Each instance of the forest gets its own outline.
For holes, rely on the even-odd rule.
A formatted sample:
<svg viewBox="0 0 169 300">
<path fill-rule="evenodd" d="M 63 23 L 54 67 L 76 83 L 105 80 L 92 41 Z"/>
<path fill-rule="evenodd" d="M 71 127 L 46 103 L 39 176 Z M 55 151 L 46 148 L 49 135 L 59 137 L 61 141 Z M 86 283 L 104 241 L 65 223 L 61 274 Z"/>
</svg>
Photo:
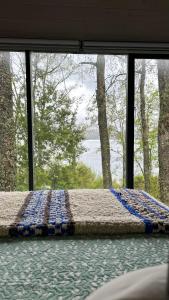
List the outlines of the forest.
<svg viewBox="0 0 169 300">
<path fill-rule="evenodd" d="M 126 124 L 127 80 L 127 57 L 123 55 L 98 55 L 43 53 L 31 53 L 32 73 L 32 87 L 33 113 L 35 189 L 51 189 L 96 188 L 125 187 L 126 165 Z M 169 60 L 137 59 L 135 63 L 135 119 L 134 180 L 135 188 L 143 189 L 162 201 L 169 204 L 169 77 Z M 28 190 L 28 157 L 25 63 L 24 53 L 0 52 L 0 187 L 0 191 Z M 100 140 L 98 151 L 102 168 L 101 174 L 96 172 L 87 164 L 81 158 L 84 153 L 88 153 L 84 145 L 84 140 L 92 138 L 93 127 L 97 129 L 96 139 Z"/>
</svg>

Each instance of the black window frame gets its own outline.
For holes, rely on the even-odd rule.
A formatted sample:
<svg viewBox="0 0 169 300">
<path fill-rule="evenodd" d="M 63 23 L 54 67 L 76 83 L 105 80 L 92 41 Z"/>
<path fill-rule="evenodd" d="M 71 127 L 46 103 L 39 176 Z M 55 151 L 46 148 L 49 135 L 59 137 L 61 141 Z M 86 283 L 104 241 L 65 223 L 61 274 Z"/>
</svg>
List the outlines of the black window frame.
<svg viewBox="0 0 169 300">
<path fill-rule="evenodd" d="M 169 54 L 167 53 L 153 54 L 155 53 L 143 53 L 139 52 L 141 53 L 132 53 L 128 54 L 128 86 L 127 97 L 126 118 L 126 188 L 134 189 L 134 135 L 135 127 L 134 129 L 135 113 L 135 63 L 136 59 L 156 59 L 156 60 L 160 59 L 160 60 L 164 59 L 169 60 Z"/>
<path fill-rule="evenodd" d="M 132 46 L 127 43 L 104 43 L 86 42 L 86 48 L 85 46 L 85 42 L 81 41 L 57 41 L 53 42 L 47 41 L 27 41 L 29 40 L 12 41 L 4 39 L 0 39 L 0 51 L 19 52 L 25 52 L 26 84 L 27 108 L 27 122 L 28 144 L 28 181 L 29 191 L 34 191 L 34 156 L 33 133 L 32 86 L 31 81 L 31 53 L 35 52 L 52 53 L 92 54 L 123 55 L 127 56 L 128 60 L 127 67 L 127 94 L 126 117 L 126 187 L 132 189 L 134 188 L 134 113 L 135 77 L 135 59 L 169 59 L 169 44 L 166 45 L 161 43 L 160 45 L 156 44 L 140 43 L 132 43 Z"/>
</svg>

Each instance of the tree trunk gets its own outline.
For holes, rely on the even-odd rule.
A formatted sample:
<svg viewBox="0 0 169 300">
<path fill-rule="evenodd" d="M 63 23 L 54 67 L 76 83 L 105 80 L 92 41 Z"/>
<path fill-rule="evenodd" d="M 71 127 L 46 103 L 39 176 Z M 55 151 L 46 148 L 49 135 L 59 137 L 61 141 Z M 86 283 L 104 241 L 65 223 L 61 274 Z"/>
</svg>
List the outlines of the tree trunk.
<svg viewBox="0 0 169 300">
<path fill-rule="evenodd" d="M 122 127 L 123 133 L 122 144 L 123 158 L 122 156 L 123 160 L 123 187 L 127 186 L 126 185 L 126 145 L 124 136 L 125 136 L 124 130 Z"/>
<path fill-rule="evenodd" d="M 105 60 L 104 55 L 98 55 L 97 58 L 97 91 L 96 96 L 98 111 L 98 120 L 100 139 L 101 146 L 102 166 L 103 180 L 103 184 L 104 188 L 110 188 L 112 185 L 111 169 L 110 164 L 110 149 L 109 138 L 107 122 L 106 105 L 105 84 Z"/>
<path fill-rule="evenodd" d="M 158 79 L 159 87 L 160 109 L 159 119 L 158 130 L 158 147 L 159 167 L 159 176 L 160 196 L 160 200 L 169 204 L 169 61 L 163 60 L 158 60 L 157 67 L 158 65 Z"/>
<path fill-rule="evenodd" d="M 16 155 L 15 151 L 16 147 L 15 142 L 15 128 L 13 112 L 12 89 L 12 79 L 10 69 L 10 54 L 6 52 L 0 52 L 0 191 L 10 191 L 15 190 L 16 174 Z"/>
<path fill-rule="evenodd" d="M 145 65 L 145 61 L 143 58 L 142 62 L 142 66 L 140 82 L 140 103 L 141 123 L 141 131 L 142 135 L 143 151 L 143 162 L 144 178 L 144 182 L 145 190 L 148 192 L 150 192 L 150 188 L 151 168 L 150 158 L 149 143 L 149 130 L 148 121 L 146 116 L 146 112 L 145 93 L 145 78 L 146 72 Z"/>
</svg>

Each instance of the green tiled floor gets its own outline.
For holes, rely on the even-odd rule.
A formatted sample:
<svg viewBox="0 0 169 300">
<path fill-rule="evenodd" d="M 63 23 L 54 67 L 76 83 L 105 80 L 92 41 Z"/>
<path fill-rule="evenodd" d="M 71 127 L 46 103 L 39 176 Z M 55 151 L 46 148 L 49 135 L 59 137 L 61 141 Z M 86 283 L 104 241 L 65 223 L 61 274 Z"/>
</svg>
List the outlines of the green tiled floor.
<svg viewBox="0 0 169 300">
<path fill-rule="evenodd" d="M 83 299 L 95 289 L 111 279 L 128 271 L 148 266 L 168 262 L 169 238 L 165 235 L 158 235 L 151 237 L 147 237 L 140 235 L 129 237 L 120 236 L 120 237 L 98 239 L 94 238 L 86 239 L 82 238 L 38 239 L 17 240 L 13 239 L 0 239 L 0 299 L 21 300 L 45 299 L 58 300 L 64 299 L 73 300 Z"/>
</svg>

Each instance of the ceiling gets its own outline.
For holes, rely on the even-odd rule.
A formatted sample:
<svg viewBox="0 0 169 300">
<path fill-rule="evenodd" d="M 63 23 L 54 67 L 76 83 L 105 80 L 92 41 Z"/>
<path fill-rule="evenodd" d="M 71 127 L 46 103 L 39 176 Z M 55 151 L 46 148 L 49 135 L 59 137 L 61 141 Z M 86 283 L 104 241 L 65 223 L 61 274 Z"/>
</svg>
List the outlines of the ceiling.
<svg viewBox="0 0 169 300">
<path fill-rule="evenodd" d="M 0 38 L 48 39 L 53 40 L 75 40 L 123 42 L 169 42 L 169 0 L 78 0 L 6 0 L 1 2 L 0 15 Z"/>
</svg>

